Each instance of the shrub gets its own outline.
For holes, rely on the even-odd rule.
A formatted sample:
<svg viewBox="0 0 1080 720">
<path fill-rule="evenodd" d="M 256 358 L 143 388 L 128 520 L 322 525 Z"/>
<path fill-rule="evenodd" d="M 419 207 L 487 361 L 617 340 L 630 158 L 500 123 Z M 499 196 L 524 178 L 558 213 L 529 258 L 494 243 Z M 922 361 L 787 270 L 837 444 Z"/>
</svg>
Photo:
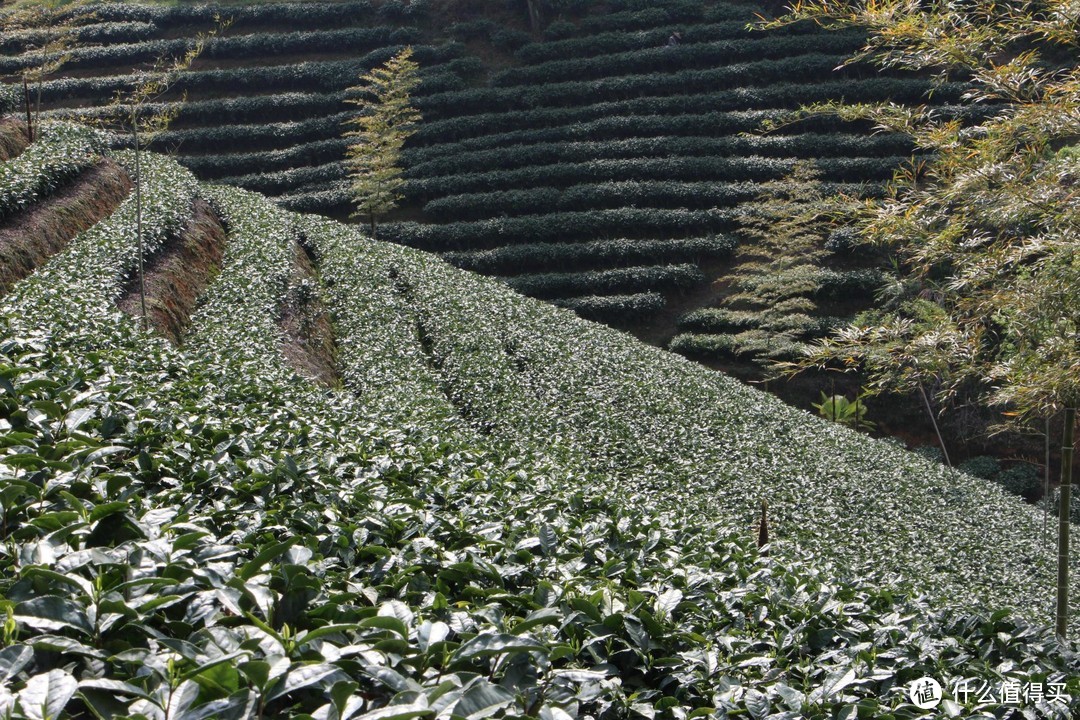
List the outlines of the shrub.
<svg viewBox="0 0 1080 720">
<path fill-rule="evenodd" d="M 632 239 L 594 240 L 576 243 L 517 243 L 482 251 L 444 253 L 442 257 L 458 267 L 487 274 L 509 274 L 543 271 L 579 269 L 632 265 L 658 264 L 662 262 L 695 262 L 729 257 L 736 243 L 732 237 L 714 235 L 702 237 L 659 239 Z"/>
<path fill-rule="evenodd" d="M 760 36 L 752 34 L 736 39 L 694 43 L 685 42 L 674 48 L 659 43 L 654 47 L 636 48 L 630 51 L 582 58 L 558 59 L 532 65 L 508 68 L 492 75 L 490 83 L 495 86 L 524 86 L 630 75 L 638 73 L 653 73 L 659 70 L 674 71 L 708 67 L 743 61 L 779 60 L 792 56 L 799 56 L 822 52 L 851 54 L 865 43 L 865 31 L 853 31 L 845 33 L 829 35 L 827 43 L 816 37 L 798 36 Z"/>
<path fill-rule="evenodd" d="M 608 233 L 629 237 L 684 236 L 713 233 L 717 234 L 731 228 L 734 219 L 733 210 L 669 210 L 645 208 L 620 208 L 612 210 L 556 213 L 441 225 L 429 225 L 410 222 L 388 223 L 383 226 L 383 237 L 402 244 L 436 252 L 489 248 L 519 241 L 524 236 L 535 242 L 570 242 L 592 238 Z"/>
<path fill-rule="evenodd" d="M 698 334 L 680 333 L 670 340 L 667 347 L 670 351 L 693 359 L 710 360 L 723 359 L 736 356 L 737 346 L 734 335 L 728 334 Z"/>
<path fill-rule="evenodd" d="M 1025 463 L 1017 463 L 1001 471 L 992 479 L 1010 493 L 1020 496 L 1031 502 L 1035 501 L 1042 493 L 1044 481 L 1039 471 L 1035 466 Z"/>
<path fill-rule="evenodd" d="M 663 309 L 666 303 L 662 294 L 655 292 L 647 292 L 625 295 L 597 295 L 558 299 L 553 301 L 555 305 L 571 309 L 582 318 L 617 326 L 622 326 L 639 323 Z"/>
<path fill-rule="evenodd" d="M 271 172 L 295 168 L 299 166 L 312 166 L 330 163 L 343 157 L 348 143 L 340 137 L 295 145 L 283 150 L 269 150 L 254 152 L 238 152 L 221 155 L 215 154 L 186 155 L 177 157 L 181 163 L 198 174 L 202 179 L 212 179 L 232 175 L 255 174 L 260 171 Z M 189 152 L 202 148 L 194 143 L 183 148 Z"/>
<path fill-rule="evenodd" d="M 455 154 L 410 164 L 408 175 L 417 178 L 475 172 L 491 169 L 508 170 L 520 167 L 565 163 L 586 160 L 692 157 L 707 157 L 711 158 L 751 156 L 787 158 L 798 157 L 815 158 L 826 164 L 831 156 L 883 157 L 894 167 L 901 163 L 911 143 L 897 135 L 881 135 L 871 138 L 838 134 L 820 135 L 807 133 L 799 135 L 752 137 L 656 137 L 600 141 L 538 142 Z"/>
<path fill-rule="evenodd" d="M 757 327 L 761 322 L 760 312 L 756 311 L 734 310 L 726 308 L 701 308 L 682 316 L 677 323 L 679 329 L 689 333 L 716 334 L 731 333 Z"/>
<path fill-rule="evenodd" d="M 992 479 L 1001 472 L 1001 467 L 1000 463 L 996 458 L 988 456 L 975 456 L 965 461 L 958 466 L 958 469 L 969 474 L 988 480 Z"/>
<path fill-rule="evenodd" d="M 486 193 L 464 193 L 431 200 L 423 206 L 427 217 L 438 222 L 479 220 L 503 215 L 510 216 L 539 213 L 608 209 L 647 205 L 657 208 L 705 209 L 734 206 L 756 196 L 758 191 L 751 183 L 686 182 L 666 181 L 636 181 L 629 180 L 578 184 L 561 188 L 544 187 Z"/>
<path fill-rule="evenodd" d="M 502 278 L 509 286 L 524 294 L 539 298 L 562 298 L 586 295 L 634 294 L 643 292 L 691 288 L 703 282 L 705 277 L 697 266 L 686 264 L 643 267 L 636 267 L 564 273 L 541 273 Z"/>
<path fill-rule="evenodd" d="M 761 92 L 769 93 L 773 82 L 814 81 L 831 72 L 843 59 L 842 55 L 806 54 L 800 56 L 740 63 L 716 68 L 683 70 L 670 73 L 651 73 L 610 76 L 595 80 L 558 82 L 542 85 L 510 88 L 498 87 L 477 88 L 453 93 L 433 94 L 417 100 L 421 110 L 432 117 L 499 110 L 505 111 L 545 106 L 562 106 L 633 98 L 648 94 L 653 96 L 682 95 L 713 91 L 716 87 L 750 85 L 762 88 Z"/>
<path fill-rule="evenodd" d="M 85 127 L 64 123 L 45 123 L 40 126 L 39 137 L 14 159 L 0 163 L 0 220 L 41 200 L 72 180 L 84 170 L 97 161 L 105 147 L 104 137 L 95 131 Z"/>
<path fill-rule="evenodd" d="M 480 100 L 473 109 L 486 112 L 458 117 L 437 118 L 429 114 L 417 139 L 419 143 L 445 142 L 517 130 L 528 130 L 549 125 L 560 125 L 628 115 L 671 115 L 777 109 L 789 109 L 794 106 L 845 96 L 855 102 L 887 101 L 920 103 L 925 101 L 929 86 L 924 79 L 876 78 L 871 80 L 792 83 L 779 82 L 763 86 L 748 86 L 720 91 L 712 90 L 689 94 L 654 95 L 620 100 L 601 101 L 595 97 L 581 99 L 588 104 L 578 107 L 536 108 L 491 111 Z M 944 104 L 957 99 L 964 90 L 959 84 L 939 86 L 935 91 L 935 98 Z M 836 129 L 841 123 L 830 119 L 818 119 L 819 127 Z M 948 113 L 948 105 L 941 110 Z M 679 88 L 668 85 L 674 91 Z"/>
</svg>

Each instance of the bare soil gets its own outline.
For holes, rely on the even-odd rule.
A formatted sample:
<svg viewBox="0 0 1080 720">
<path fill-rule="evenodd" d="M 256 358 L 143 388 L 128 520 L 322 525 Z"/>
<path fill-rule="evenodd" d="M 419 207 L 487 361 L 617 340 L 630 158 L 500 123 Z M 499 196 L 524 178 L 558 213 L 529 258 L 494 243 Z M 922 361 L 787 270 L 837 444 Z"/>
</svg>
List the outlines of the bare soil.
<svg viewBox="0 0 1080 720">
<path fill-rule="evenodd" d="M 192 214 L 185 228 L 158 253 L 149 259 L 144 269 L 147 315 L 150 324 L 172 343 L 178 345 L 190 322 L 196 303 L 220 266 L 226 242 L 226 232 L 219 219 L 207 203 L 200 199 L 193 204 Z M 138 277 L 133 277 L 117 305 L 124 312 L 136 318 L 142 317 L 142 307 Z"/>
<path fill-rule="evenodd" d="M 678 332 L 677 322 L 681 316 L 691 311 L 704 307 L 711 307 L 728 292 L 724 277 L 731 271 L 732 261 L 724 259 L 705 261 L 699 266 L 706 278 L 706 282 L 693 289 L 665 293 L 666 306 L 654 315 L 646 322 L 635 326 L 629 331 L 636 337 L 644 342 L 664 348 Z"/>
<path fill-rule="evenodd" d="M 64 248 L 74 237 L 110 215 L 127 196 L 132 186 L 131 180 L 125 170 L 112 160 L 102 159 L 99 163 L 80 174 L 73 182 L 43 201 L 9 217 L 0 226 L 0 296 L 6 294 L 16 282 L 26 277 L 50 257 Z"/>
<path fill-rule="evenodd" d="M 300 243 L 294 243 L 294 253 L 292 274 L 288 296 L 281 308 L 279 319 L 283 340 L 281 349 L 286 361 L 297 373 L 327 386 L 335 387 L 341 383 L 336 365 L 337 352 L 333 327 L 319 293 L 320 284 L 311 258 Z"/>
</svg>

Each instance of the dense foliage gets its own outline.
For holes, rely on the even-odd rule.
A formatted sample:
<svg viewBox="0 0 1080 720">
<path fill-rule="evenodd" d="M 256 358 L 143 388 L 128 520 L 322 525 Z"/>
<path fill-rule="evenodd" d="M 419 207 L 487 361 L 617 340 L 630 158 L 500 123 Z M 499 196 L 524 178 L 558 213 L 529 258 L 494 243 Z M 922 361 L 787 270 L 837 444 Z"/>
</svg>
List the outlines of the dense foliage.
<svg viewBox="0 0 1080 720">
<path fill-rule="evenodd" d="M 1080 698 L 1077 657 L 1021 617 L 1042 615 L 1048 553 L 1032 540 L 1039 515 L 1001 490 L 789 409 L 753 390 L 404 248 L 370 242 L 355 228 L 291 214 L 239 189 L 203 188 L 170 160 L 144 156 L 144 220 L 149 254 L 171 241 L 200 194 L 210 201 L 229 229 L 226 257 L 180 350 L 144 332 L 112 305 L 135 262 L 133 199 L 14 289 L 0 307 L 0 478 L 3 482 L 0 611 L 7 615 L 0 655 L 0 711 L 15 718 L 116 717 L 187 718 L 312 717 L 687 717 L 711 714 L 785 718 L 924 717 L 904 695 L 908 682 L 927 674 L 943 681 L 1046 681 Z M 276 316 L 290 291 L 289 261 L 298 241 L 317 258 L 323 298 L 338 324 L 343 390 L 318 389 L 293 374 L 283 360 Z M 767 558 L 752 545 L 750 522 L 760 496 L 769 497 L 775 541 Z M 954 712 L 1002 712 L 1003 706 L 972 699 Z M 1043 701 L 1043 716 L 1066 718 L 1076 705 Z M 1020 614 L 989 610 L 1014 603 Z"/>
<path fill-rule="evenodd" d="M 700 292 L 721 273 L 718 257 L 695 256 L 679 242 L 733 231 L 730 210 L 756 196 L 756 185 L 784 176 L 800 157 L 817 161 L 831 183 L 883 182 L 912 150 L 901 137 L 868 135 L 866 125 L 846 125 L 830 118 L 808 121 L 768 136 L 744 135 L 803 103 L 836 99 L 907 102 L 922 100 L 928 85 L 924 79 L 834 70 L 865 38 L 861 29 L 828 35 L 805 25 L 752 34 L 753 7 L 734 3 L 661 0 L 649 3 L 606 3 L 577 0 L 549 5 L 546 26 L 526 34 L 512 19 L 529 15 L 519 2 L 485 6 L 435 2 L 258 3 L 211 6 L 96 3 L 94 16 L 75 27 L 68 71 L 43 83 L 42 96 L 46 111 L 98 116 L 100 98 L 123 90 L 138 79 L 133 65 L 189 48 L 193 30 L 209 27 L 217 13 L 234 21 L 232 29 L 207 43 L 199 67 L 177 80 L 172 94 L 151 110 L 175 109 L 175 126 L 160 139 L 201 177 L 274 195 L 285 208 L 345 215 L 353 211 L 341 138 L 349 84 L 411 44 L 423 78 L 414 95 L 425 120 L 404 149 L 401 165 L 407 172 L 403 216 L 421 222 L 394 230 L 392 237 L 417 246 L 452 252 L 498 245 L 579 244 L 583 249 L 613 237 L 627 237 L 671 248 L 672 256 L 647 259 L 650 264 L 696 263 L 701 273 L 698 287 L 647 285 L 631 291 L 582 287 L 568 307 L 608 309 L 588 314 L 623 327 L 648 321 L 684 291 Z M 51 40 L 49 29 L 1 34 L 0 46 L 9 49 L 0 66 L 14 72 L 32 59 L 21 53 Z M 961 85 L 938 86 L 932 100 L 946 111 L 960 99 Z M 617 270 L 597 256 L 584 265 L 549 265 L 543 271 Z M 668 48 L 666 40 L 680 31 L 682 43 Z"/>
</svg>

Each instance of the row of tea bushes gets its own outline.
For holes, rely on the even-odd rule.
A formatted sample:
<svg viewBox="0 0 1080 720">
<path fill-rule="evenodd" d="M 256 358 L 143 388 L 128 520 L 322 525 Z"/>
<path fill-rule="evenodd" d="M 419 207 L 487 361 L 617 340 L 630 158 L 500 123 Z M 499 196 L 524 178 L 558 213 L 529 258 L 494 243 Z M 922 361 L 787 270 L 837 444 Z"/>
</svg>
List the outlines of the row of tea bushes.
<svg viewBox="0 0 1080 720">
<path fill-rule="evenodd" d="M 693 156 L 673 157 L 587 160 L 505 170 L 497 169 L 479 172 L 408 178 L 404 191 L 415 200 L 431 200 L 441 196 L 533 187 L 564 186 L 601 182 L 653 180 L 686 182 L 709 181 L 720 183 L 774 181 L 786 176 L 798 162 L 798 158 L 776 158 L 757 156 L 709 157 Z M 813 163 L 827 182 L 879 182 L 889 179 L 902 160 L 897 157 L 856 157 L 817 158 Z"/>
<path fill-rule="evenodd" d="M 327 164 L 344 156 L 349 140 L 345 138 L 332 138 L 303 144 L 290 144 L 286 149 L 244 153 L 236 152 L 228 156 L 214 155 L 190 155 L 183 158 L 183 164 L 201 177 L 209 180 L 234 174 L 249 174 L 261 172 L 267 173 L 286 170 L 303 166 Z M 160 139 L 160 144 L 166 147 L 170 144 L 167 139 Z"/>
<path fill-rule="evenodd" d="M 343 160 L 315 166 L 303 166 L 276 172 L 257 172 L 240 176 L 227 176 L 219 178 L 219 182 L 238 186 L 261 193 L 279 195 L 306 185 L 316 184 L 321 186 L 327 181 L 335 181 L 344 178 L 347 173 L 347 163 Z"/>
<path fill-rule="evenodd" d="M 704 278 L 697 266 L 688 264 L 643 266 L 565 273 L 542 273 L 518 275 L 502 279 L 511 287 L 524 294 L 543 299 L 604 295 L 633 294 L 648 290 L 659 291 L 688 289 L 702 283 Z"/>
<path fill-rule="evenodd" d="M 653 264 L 666 260 L 670 262 L 699 262 L 729 257 L 736 245 L 734 238 L 722 235 L 668 239 L 632 239 L 596 240 L 573 243 L 548 243 L 510 244 L 486 250 L 445 252 L 441 256 L 456 267 L 491 275 L 509 275 L 513 273 L 546 272 L 568 267 L 587 269 L 595 267 Z"/>
<path fill-rule="evenodd" d="M 834 156 L 885 157 L 894 162 L 896 157 L 911 153 L 912 146 L 909 140 L 897 135 L 882 135 L 870 137 L 842 133 L 819 134 L 804 133 L 797 135 L 768 135 L 743 137 L 677 136 L 636 137 L 618 140 L 593 141 L 589 140 L 526 143 L 487 150 L 466 151 L 425 161 L 411 163 L 408 172 L 409 177 L 422 177 L 476 172 L 491 168 L 502 170 L 567 163 L 587 157 L 592 160 L 649 158 L 757 156 L 785 158 L 828 158 Z"/>
<path fill-rule="evenodd" d="M 459 250 L 478 250 L 520 242 L 521 237 L 529 237 L 532 243 L 570 242 L 593 239 L 606 233 L 628 237 L 646 238 L 652 236 L 681 237 L 720 232 L 731 227 L 736 217 L 731 209 L 696 210 L 639 208 L 624 207 L 619 209 L 546 214 L 441 225 L 434 225 L 411 222 L 386 223 L 380 237 L 424 250 L 439 252 Z"/>
<path fill-rule="evenodd" d="M 822 45 L 820 38 L 799 35 L 747 36 L 744 31 L 738 38 L 715 41 L 693 42 L 685 39 L 679 46 L 667 47 L 658 42 L 659 47 L 637 48 L 624 52 L 613 52 L 584 58 L 556 59 L 506 69 L 491 76 L 490 83 L 494 86 L 523 86 L 655 72 L 661 70 L 669 72 L 753 60 L 786 59 L 820 52 Z M 865 41 L 865 32 L 857 30 L 834 34 L 828 47 L 831 52 L 850 54 L 862 47 Z"/>
<path fill-rule="evenodd" d="M 199 190 L 175 163 L 147 158 L 147 180 L 151 228 L 163 227 L 201 192 L 229 216 L 231 256 L 206 298 L 208 311 L 234 312 L 217 293 L 237 293 L 235 311 L 269 336 L 254 338 L 227 320 L 199 319 L 198 338 L 179 350 L 138 330 L 99 289 L 129 269 L 134 236 L 120 218 L 75 243 L 93 252 L 56 256 L 47 268 L 0 305 L 0 363 L 5 369 L 0 408 L 12 442 L 0 444 L 0 476 L 4 489 L 0 591 L 9 607 L 0 707 L 15 720 L 29 720 L 45 704 L 53 716 L 324 717 L 522 716 L 563 717 L 762 715 L 772 712 L 823 720 L 843 715 L 919 717 L 904 691 L 918 677 L 989 682 L 1039 677 L 1080 699 L 1077 662 L 1045 629 L 997 607 L 1007 603 L 1043 618 L 1051 601 L 1053 552 L 1033 541 L 1041 516 L 997 488 L 809 416 L 719 375 L 404 248 L 369 242 L 358 229 L 280 213 L 237 189 Z M 250 314 L 276 291 L 257 287 L 259 270 L 280 273 L 283 245 L 295 230 L 315 253 L 345 344 L 355 348 L 357 391 L 316 389 L 285 372 L 271 341 L 273 319 Z M 766 558 L 753 547 L 749 522 L 765 494 L 776 537 Z M 1072 698 L 1039 706 L 1044 716 L 1066 719 L 1080 702 Z M 430 378 L 428 406 L 408 378 Z M 973 699 L 956 712 L 997 710 Z M 95 275 L 77 279 L 87 258 Z"/>
<path fill-rule="evenodd" d="M 211 38 L 206 43 L 200 57 L 207 60 L 260 60 L 306 52 L 345 54 L 367 53 L 386 46 L 418 44 L 421 36 L 415 29 L 385 26 L 372 28 L 347 28 L 286 33 L 255 33 Z M 150 39 L 135 37 L 112 40 L 100 45 L 79 45 L 64 53 L 67 57 L 65 69 L 97 69 L 128 66 L 155 61 L 162 57 L 180 57 L 193 48 L 194 38 Z M 16 73 L 35 61 L 28 56 L 14 55 L 0 59 L 0 73 Z"/>
<path fill-rule="evenodd" d="M 39 201 L 68 183 L 99 160 L 105 147 L 104 137 L 93 129 L 65 123 L 46 123 L 38 127 L 39 136 L 29 147 L 13 159 L 0 163 L 0 220 Z"/>
<path fill-rule="evenodd" d="M 752 61 L 708 69 L 691 69 L 668 73 L 651 73 L 608 76 L 597 80 L 567 81 L 533 86 L 477 88 L 448 93 L 437 93 L 418 100 L 417 105 L 421 111 L 435 117 L 497 111 L 522 110 L 536 107 L 553 106 L 567 107 L 585 103 L 626 100 L 643 96 L 683 95 L 702 92 L 715 92 L 715 87 L 770 85 L 776 83 L 795 83 L 810 84 L 831 73 L 845 57 L 839 54 L 812 53 L 783 59 Z M 846 71 L 848 84 L 858 77 L 854 72 Z"/>
<path fill-rule="evenodd" d="M 582 105 L 562 107 L 544 107 L 493 113 L 483 106 L 476 112 L 460 116 L 438 117 L 427 115 L 416 136 L 417 144 L 452 142 L 494 134 L 535 128 L 541 133 L 546 126 L 571 124 L 621 116 L 670 115 L 672 123 L 678 123 L 681 114 L 733 112 L 778 109 L 792 110 L 803 104 L 823 102 L 843 96 L 866 102 L 894 100 L 899 103 L 918 103 L 926 101 L 927 81 L 911 78 L 878 77 L 853 83 L 849 80 L 823 80 L 816 77 L 814 82 L 779 82 L 717 90 L 710 86 L 706 91 L 683 95 L 673 94 L 670 89 L 661 95 L 602 101 L 585 93 Z M 935 101 L 944 104 L 957 101 L 965 89 L 959 84 L 947 84 L 935 89 Z M 654 79 L 667 89 L 663 75 Z M 628 122 L 637 122 L 632 116 Z"/>
<path fill-rule="evenodd" d="M 255 65 L 188 71 L 178 77 L 172 87 L 173 92 L 207 93 L 218 92 L 237 94 L 301 91 L 341 92 L 355 83 L 359 75 L 387 60 L 403 47 L 399 45 L 382 47 L 357 58 L 324 61 L 316 60 L 277 65 Z M 83 99 L 93 105 L 96 98 L 107 97 L 127 90 L 140 79 L 139 73 L 82 77 L 67 77 L 45 81 L 42 85 L 42 100 L 51 103 Z M 415 48 L 417 60 L 428 65 L 447 63 L 460 56 L 461 49 L 458 45 L 439 46 L 419 46 Z"/>
<path fill-rule="evenodd" d="M 611 325 L 624 326 L 645 320 L 666 307 L 666 300 L 661 293 L 653 291 L 640 293 L 604 295 L 590 295 L 555 299 L 552 304 L 572 310 L 581 318 Z"/>
</svg>

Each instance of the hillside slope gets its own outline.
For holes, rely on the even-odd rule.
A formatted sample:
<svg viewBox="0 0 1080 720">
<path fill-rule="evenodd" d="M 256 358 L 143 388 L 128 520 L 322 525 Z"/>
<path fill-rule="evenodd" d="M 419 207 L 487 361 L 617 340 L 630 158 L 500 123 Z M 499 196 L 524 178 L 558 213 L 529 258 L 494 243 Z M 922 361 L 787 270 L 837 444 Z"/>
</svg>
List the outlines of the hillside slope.
<svg viewBox="0 0 1080 720">
<path fill-rule="evenodd" d="M 907 141 L 829 119 L 802 122 L 766 136 L 752 135 L 762 122 L 808 102 L 828 100 L 926 102 L 929 83 L 914 77 L 885 77 L 854 68 L 835 70 L 863 41 L 859 32 L 829 33 L 802 26 L 765 33 L 746 29 L 763 8 L 753 3 L 692 0 L 614 0 L 578 2 L 535 36 L 523 31 L 525 16 L 499 4 L 351 1 L 346 2 L 147 6 L 136 3 L 101 3 L 78 34 L 82 43 L 59 75 L 42 86 L 44 105 L 52 114 L 74 110 L 91 114 L 158 54 L 182 52 L 192 36 L 211 27 L 217 12 L 236 21 L 175 87 L 188 95 L 173 128 L 160 140 L 200 177 L 276 196 L 286 208 L 345 217 L 350 209 L 341 125 L 354 109 L 344 99 L 359 75 L 407 44 L 413 45 L 424 76 L 415 101 L 425 120 L 406 150 L 406 204 L 385 238 L 442 254 L 455 265 L 499 277 L 520 292 L 574 309 L 580 315 L 634 331 L 658 345 L 671 339 L 681 314 L 722 301 L 731 289 L 719 279 L 728 273 L 740 229 L 767 187 L 785 178 L 799 160 L 815 165 L 826 188 L 858 191 L 861 183 L 880 184 L 912 151 Z M 675 348 L 702 358 L 731 356 L 714 337 L 723 328 L 690 321 Z M 828 257 L 832 283 L 855 288 L 846 313 L 867 305 L 873 296 L 844 252 Z M 44 39 L 8 33 L 0 43 L 13 56 L 0 59 L 0 73 L 16 73 L 26 62 L 15 53 Z M 959 87 L 938 87 L 929 101 L 936 106 L 957 102 Z M 803 339 L 820 334 L 820 322 L 800 328 Z M 673 32 L 681 32 L 681 44 L 666 46 Z"/>
<path fill-rule="evenodd" d="M 3 493 L 0 605 L 9 615 L 0 656 L 0 712 L 16 703 L 16 717 L 40 717 L 35 701 L 71 716 L 392 718 L 520 716 L 685 717 L 712 712 L 793 718 L 923 716 L 903 694 L 909 681 L 930 674 L 950 688 L 960 679 L 1046 681 L 1079 699 L 1038 705 L 1045 716 L 1067 717 L 1080 706 L 1080 661 L 1030 620 L 1050 618 L 1053 553 L 1039 538 L 1040 515 L 1000 489 L 796 411 L 763 393 L 414 250 L 369 240 L 357 228 L 285 211 L 246 190 L 203 185 L 167 157 L 144 158 L 144 258 L 151 273 L 190 238 L 203 204 L 224 230 L 224 254 L 201 271 L 208 283 L 172 345 L 125 313 L 138 260 L 133 196 L 45 262 L 0 300 L 0 477 Z M 284 318 L 317 300 L 334 320 L 338 388 L 304 379 L 290 364 Z M 0 168 L 23 162 L 17 177 L 48 179 L 55 170 L 31 146 Z M 760 500 L 768 500 L 772 543 L 767 557 L 752 546 Z M 313 260 L 317 276 L 296 274 L 297 248 Z"/>
</svg>

